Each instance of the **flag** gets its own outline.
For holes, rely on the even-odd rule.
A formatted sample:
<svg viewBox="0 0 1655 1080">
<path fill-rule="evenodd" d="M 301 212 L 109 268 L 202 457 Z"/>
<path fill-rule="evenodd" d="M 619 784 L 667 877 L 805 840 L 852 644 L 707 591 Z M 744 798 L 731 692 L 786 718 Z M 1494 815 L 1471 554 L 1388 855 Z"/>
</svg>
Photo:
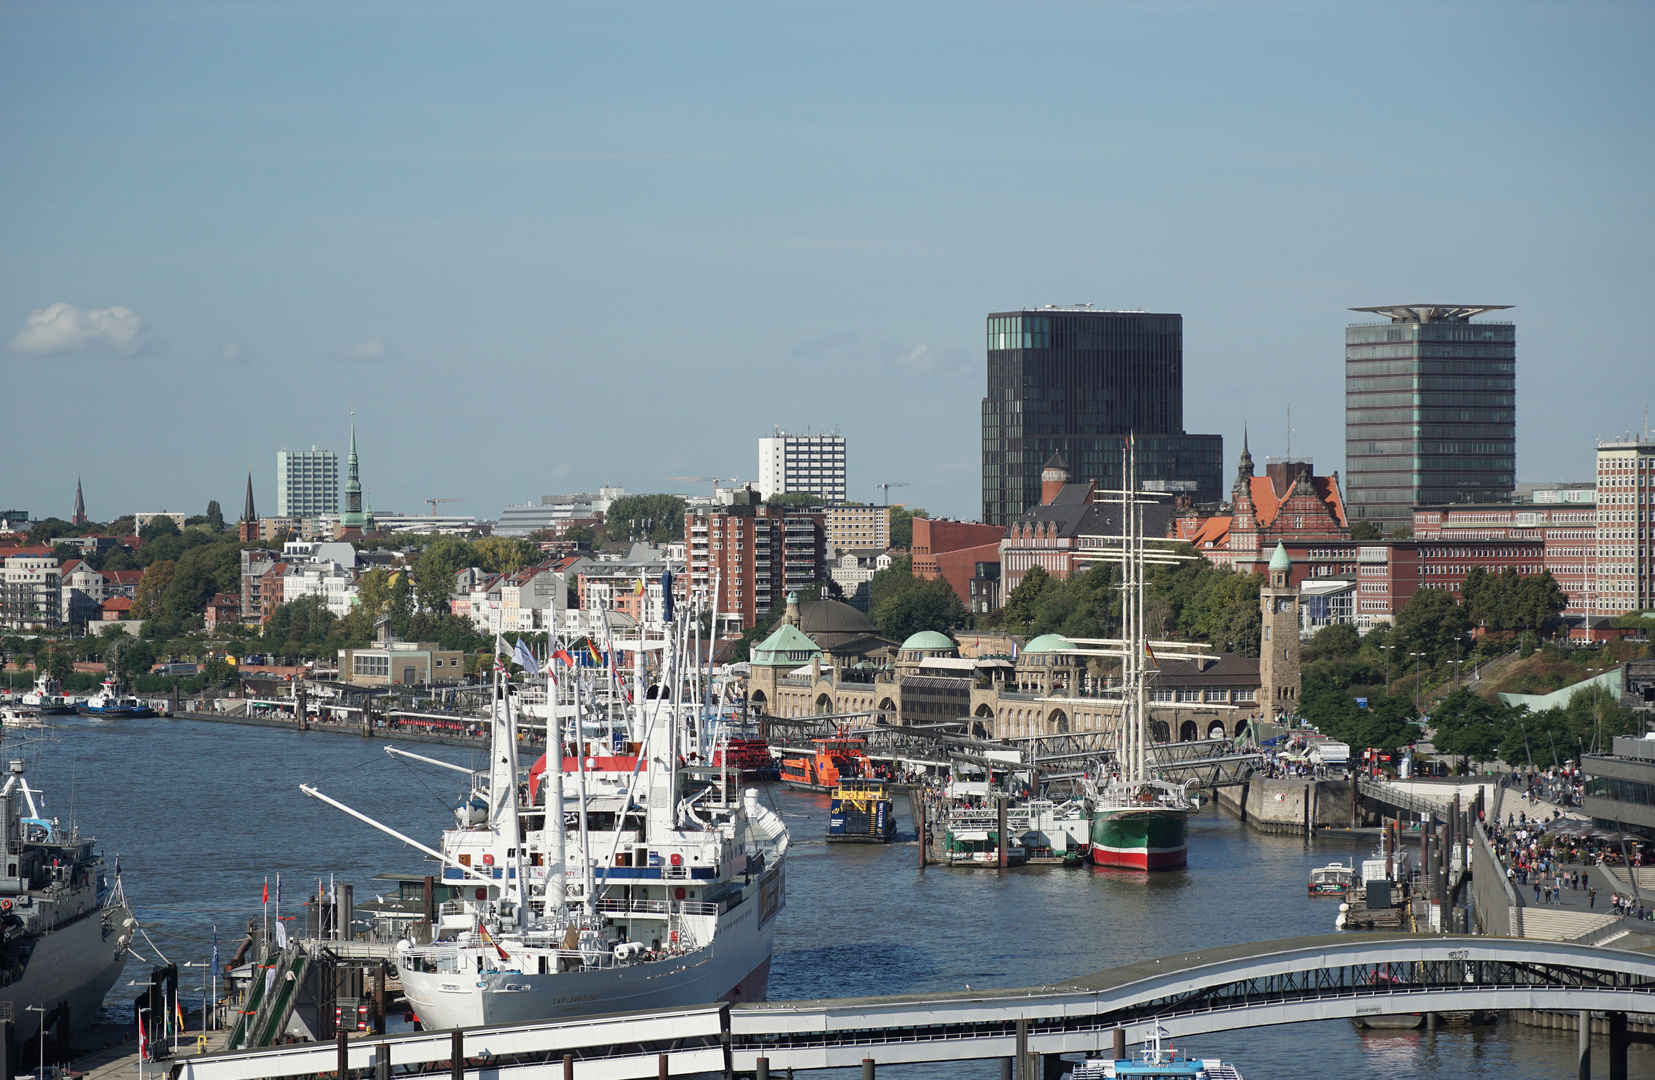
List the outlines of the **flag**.
<svg viewBox="0 0 1655 1080">
<path fill-rule="evenodd" d="M 270 899 L 269 882 L 267 877 L 264 882 L 262 902 L 268 904 Z"/>
<path fill-rule="evenodd" d="M 554 639 L 551 645 L 548 660 L 548 669 L 552 660 L 557 660 L 568 666 L 574 666 L 574 660 L 560 639 Z"/>
<path fill-rule="evenodd" d="M 538 671 L 541 667 L 532 652 L 524 643 L 520 637 L 514 645 L 512 652 L 512 659 L 516 662 L 527 672 Z"/>
<path fill-rule="evenodd" d="M 500 634 L 497 631 L 494 652 L 494 670 L 497 672 L 505 672 L 507 663 L 499 658 L 504 654 L 509 657 L 510 653 L 506 647 Z"/>
<path fill-rule="evenodd" d="M 275 903 L 278 909 L 281 907 L 281 875 L 278 871 L 276 878 Z"/>
<path fill-rule="evenodd" d="M 1145 655 L 1151 666 L 1158 668 L 1158 663 L 1148 640 L 1146 638 L 1145 643 Z"/>
<path fill-rule="evenodd" d="M 138 1027 L 139 1057 L 141 1061 L 146 1061 L 150 1059 L 149 1042 L 145 1024 L 143 1018 L 140 1016 Z"/>
<path fill-rule="evenodd" d="M 673 576 L 670 569 L 663 569 L 660 581 L 663 594 L 664 616 L 664 622 L 671 623 L 674 619 L 674 599 L 672 589 Z"/>
<path fill-rule="evenodd" d="M 181 1035 L 185 1030 L 185 1018 L 181 1003 L 181 999 L 175 994 L 174 999 L 174 1013 L 177 1026 L 176 1031 Z"/>
<path fill-rule="evenodd" d="M 489 933 L 485 925 L 479 922 L 479 932 L 485 944 L 492 946 L 495 950 L 502 961 L 509 960 L 509 955 Z"/>
<path fill-rule="evenodd" d="M 641 575 L 636 582 L 634 591 L 636 595 L 642 595 L 645 591 L 645 580 Z"/>
<path fill-rule="evenodd" d="M 602 654 L 597 648 L 590 638 L 587 639 L 587 649 L 595 665 L 600 667 L 604 666 L 604 659 Z"/>
</svg>

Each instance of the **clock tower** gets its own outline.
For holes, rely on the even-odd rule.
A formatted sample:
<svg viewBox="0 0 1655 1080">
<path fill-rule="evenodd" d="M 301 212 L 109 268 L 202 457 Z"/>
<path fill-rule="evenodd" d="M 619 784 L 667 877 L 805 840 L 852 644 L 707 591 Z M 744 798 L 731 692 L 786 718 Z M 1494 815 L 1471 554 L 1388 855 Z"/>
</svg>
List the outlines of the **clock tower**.
<svg viewBox="0 0 1655 1080">
<path fill-rule="evenodd" d="M 1269 564 L 1267 584 L 1261 588 L 1260 597 L 1262 620 L 1259 669 L 1261 682 L 1258 703 L 1263 717 L 1268 721 L 1295 715 L 1301 687 L 1299 589 L 1290 585 L 1291 562 L 1283 544 L 1279 542 Z"/>
</svg>

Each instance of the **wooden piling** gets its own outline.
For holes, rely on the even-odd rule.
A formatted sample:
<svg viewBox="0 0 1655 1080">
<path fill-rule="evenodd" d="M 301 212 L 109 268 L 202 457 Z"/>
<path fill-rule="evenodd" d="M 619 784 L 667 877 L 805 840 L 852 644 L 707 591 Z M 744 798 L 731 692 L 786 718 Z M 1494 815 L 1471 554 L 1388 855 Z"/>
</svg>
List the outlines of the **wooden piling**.
<svg viewBox="0 0 1655 1080">
<path fill-rule="evenodd" d="M 1007 806 L 1006 801 L 1002 796 L 996 799 L 997 821 L 997 866 L 1002 871 L 1008 867 L 1007 834 Z"/>
<path fill-rule="evenodd" d="M 919 867 L 923 870 L 929 863 L 929 846 L 927 832 L 926 796 L 923 789 L 915 792 L 911 800 L 911 804 L 918 843 L 919 855 Z"/>
<path fill-rule="evenodd" d="M 462 1029 L 454 1028 L 451 1034 L 451 1080 L 465 1080 L 464 1034 Z"/>
</svg>

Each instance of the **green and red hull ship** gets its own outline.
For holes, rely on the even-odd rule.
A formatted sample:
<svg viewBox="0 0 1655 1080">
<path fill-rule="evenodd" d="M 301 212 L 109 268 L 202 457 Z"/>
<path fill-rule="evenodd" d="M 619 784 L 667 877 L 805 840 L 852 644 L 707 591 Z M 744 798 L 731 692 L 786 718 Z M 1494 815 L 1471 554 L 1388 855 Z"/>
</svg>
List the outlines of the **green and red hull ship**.
<svg viewBox="0 0 1655 1080">
<path fill-rule="evenodd" d="M 1094 865 L 1141 870 L 1155 870 L 1181 867 L 1187 864 L 1187 810 L 1163 805 L 1094 808 L 1091 820 L 1091 858 Z"/>
</svg>

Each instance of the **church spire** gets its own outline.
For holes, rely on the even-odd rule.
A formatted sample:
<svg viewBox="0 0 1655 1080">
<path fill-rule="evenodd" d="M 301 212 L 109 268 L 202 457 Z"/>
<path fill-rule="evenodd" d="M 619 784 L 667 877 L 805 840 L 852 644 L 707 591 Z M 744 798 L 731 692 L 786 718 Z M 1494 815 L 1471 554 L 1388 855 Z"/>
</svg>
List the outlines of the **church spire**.
<svg viewBox="0 0 1655 1080">
<path fill-rule="evenodd" d="M 249 469 L 242 517 L 238 526 L 238 536 L 240 541 L 245 543 L 258 542 L 261 538 L 261 526 L 256 513 L 252 486 L 251 469 Z"/>
<path fill-rule="evenodd" d="M 1232 489 L 1233 493 L 1239 492 L 1249 487 L 1249 482 L 1256 474 L 1255 466 L 1249 449 L 1247 429 L 1244 423 L 1244 438 L 1243 447 L 1238 464 L 1238 472 Z"/>
<path fill-rule="evenodd" d="M 346 529 L 362 529 L 365 523 L 356 438 L 353 412 L 352 417 L 350 447 L 348 455 L 348 469 L 343 501 L 344 505 L 340 525 Z"/>
<path fill-rule="evenodd" d="M 248 473 L 242 521 L 244 522 L 257 520 L 257 516 L 255 508 L 251 474 L 251 468 Z"/>
<path fill-rule="evenodd" d="M 77 474 L 77 486 L 72 524 L 79 526 L 87 523 L 81 479 Z"/>
</svg>

